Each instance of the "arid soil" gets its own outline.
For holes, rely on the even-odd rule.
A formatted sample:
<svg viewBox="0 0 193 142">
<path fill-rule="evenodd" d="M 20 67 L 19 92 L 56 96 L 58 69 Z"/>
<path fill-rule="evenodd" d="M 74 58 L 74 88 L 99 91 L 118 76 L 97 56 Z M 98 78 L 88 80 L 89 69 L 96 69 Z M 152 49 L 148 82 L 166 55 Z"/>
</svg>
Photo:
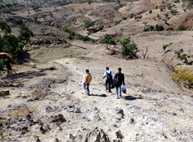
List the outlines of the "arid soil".
<svg viewBox="0 0 193 142">
<path fill-rule="evenodd" d="M 139 1 L 120 1 L 122 3 L 98 1 L 90 5 L 87 3 L 69 3 L 47 3 L 37 11 L 31 9 L 30 4 L 27 10 L 20 5 L 20 9 L 15 9 L 10 13 L 4 9 L 0 16 L 10 22 L 13 28 L 17 31 L 16 20 L 21 19 L 26 20 L 27 24 L 34 33 L 31 43 L 26 47 L 31 56 L 31 61 L 22 65 L 14 65 L 15 74 L 8 77 L 1 75 L 0 86 L 0 141 L 5 142 L 192 142 L 193 140 L 193 100 L 193 95 L 192 91 L 184 88 L 172 80 L 170 67 L 173 67 L 178 64 L 183 65 L 179 59 L 175 56 L 175 51 L 183 48 L 185 52 L 191 55 L 193 54 L 192 42 L 193 38 L 192 27 L 190 18 L 184 23 L 182 19 L 178 22 L 180 16 L 184 14 L 191 13 L 191 10 L 184 11 L 181 3 L 175 3 L 171 0 L 162 2 L 161 0 L 154 1 L 148 0 L 143 0 Z M 131 37 L 135 42 L 139 50 L 139 59 L 129 60 L 123 59 L 121 55 L 111 55 L 105 44 L 100 44 L 99 39 L 106 34 L 110 34 L 117 37 L 122 36 Z M 115 90 L 111 93 L 107 93 L 104 86 L 103 74 L 106 66 L 110 66 L 115 74 L 118 67 L 122 67 L 124 73 L 126 78 L 127 92 L 121 99 L 116 99 Z M 76 40 L 67 40 L 62 28 L 65 23 L 72 25 L 77 32 L 82 34 L 98 40 L 94 43 L 86 41 Z M 81 85 L 82 76 L 86 68 L 90 69 L 93 79 L 91 86 L 91 90 L 92 96 L 86 96 L 83 92 Z M 98 20 L 104 24 L 103 30 L 91 33 L 82 26 L 83 19 Z M 163 24 L 165 30 L 160 32 L 155 31 L 143 32 L 145 24 Z M 163 5 L 168 5 L 170 4 L 176 5 L 178 13 L 175 15 L 171 15 L 171 10 L 166 9 L 162 11 Z M 179 28 L 177 24 L 170 24 L 162 23 L 166 20 L 171 23 L 186 24 L 188 31 L 180 31 L 175 29 Z M 168 48 L 171 52 L 165 53 L 163 46 L 167 44 L 171 44 Z M 170 18 L 163 16 L 167 13 Z M 156 16 L 160 13 L 161 19 Z M 112 48 L 120 48 L 118 45 Z M 167 30 L 172 27 L 174 30 Z M 192 65 L 187 66 L 192 68 Z"/>
</svg>

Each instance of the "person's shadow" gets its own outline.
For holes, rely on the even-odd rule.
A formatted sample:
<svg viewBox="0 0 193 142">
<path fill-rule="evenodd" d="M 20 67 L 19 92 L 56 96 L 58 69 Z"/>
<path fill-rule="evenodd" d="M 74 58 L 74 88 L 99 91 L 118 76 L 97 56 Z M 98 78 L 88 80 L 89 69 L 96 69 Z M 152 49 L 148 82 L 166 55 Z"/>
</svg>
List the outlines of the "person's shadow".
<svg viewBox="0 0 193 142">
<path fill-rule="evenodd" d="M 100 97 L 107 97 L 107 95 L 105 94 L 91 94 L 91 96 Z"/>
<path fill-rule="evenodd" d="M 125 96 L 122 98 L 126 100 L 133 101 L 139 99 L 144 99 L 140 96 L 138 97 L 132 96 Z"/>
</svg>

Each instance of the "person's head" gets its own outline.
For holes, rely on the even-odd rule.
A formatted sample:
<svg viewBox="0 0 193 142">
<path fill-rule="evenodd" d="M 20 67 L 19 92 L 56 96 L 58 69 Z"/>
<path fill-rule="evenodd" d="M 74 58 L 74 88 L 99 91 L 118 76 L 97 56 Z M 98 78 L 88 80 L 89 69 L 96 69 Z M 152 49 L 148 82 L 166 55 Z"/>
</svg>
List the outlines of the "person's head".
<svg viewBox="0 0 193 142">
<path fill-rule="evenodd" d="M 118 72 L 121 73 L 122 71 L 122 69 L 120 68 L 118 68 Z"/>
<path fill-rule="evenodd" d="M 109 70 L 109 67 L 106 67 L 106 70 Z"/>
<path fill-rule="evenodd" d="M 89 73 L 89 69 L 86 69 L 85 72 L 88 73 Z"/>
</svg>

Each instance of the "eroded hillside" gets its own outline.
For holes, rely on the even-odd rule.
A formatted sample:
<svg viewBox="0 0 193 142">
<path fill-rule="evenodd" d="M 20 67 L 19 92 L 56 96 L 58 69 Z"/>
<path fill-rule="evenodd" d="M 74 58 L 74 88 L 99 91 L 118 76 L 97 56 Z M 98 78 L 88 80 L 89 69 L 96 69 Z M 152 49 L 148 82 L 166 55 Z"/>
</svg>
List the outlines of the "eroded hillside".
<svg viewBox="0 0 193 142">
<path fill-rule="evenodd" d="M 7 77 L 6 74 L 2 74 L 0 82 L 0 141 L 5 142 L 156 142 L 189 142 L 193 141 L 193 126 L 190 125 L 193 123 L 193 95 L 192 91 L 193 85 L 193 43 L 192 45 L 193 37 L 192 27 L 193 25 L 191 5 L 188 1 L 174 0 L 84 0 L 17 0 L 13 1 L 3 0 L 0 3 L 0 17 L 2 21 L 6 21 L 12 29 L 13 33 L 17 35 L 20 24 L 24 24 L 32 31 L 34 35 L 24 49 L 30 54 L 30 59 L 27 63 L 13 66 L 15 73 Z M 102 78 L 106 65 L 111 67 L 114 74 L 118 67 L 122 67 L 126 80 L 128 91 L 121 99 L 116 99 L 115 90 L 111 93 L 105 92 L 104 81 Z M 80 84 L 85 68 L 89 68 L 93 76 L 91 87 L 92 96 L 87 96 L 84 94 Z M 122 39 L 128 40 L 128 36 L 137 48 L 137 52 L 135 56 L 124 56 Z"/>
</svg>

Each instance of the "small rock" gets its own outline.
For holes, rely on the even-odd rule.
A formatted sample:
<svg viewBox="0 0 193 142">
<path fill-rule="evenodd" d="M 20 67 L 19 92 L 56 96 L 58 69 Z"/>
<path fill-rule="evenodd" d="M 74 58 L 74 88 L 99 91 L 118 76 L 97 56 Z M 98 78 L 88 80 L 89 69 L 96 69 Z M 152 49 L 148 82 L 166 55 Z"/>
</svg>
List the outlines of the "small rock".
<svg viewBox="0 0 193 142">
<path fill-rule="evenodd" d="M 40 129 L 41 133 L 43 134 L 47 133 L 50 129 L 49 125 L 47 125 L 41 124 Z"/>
<path fill-rule="evenodd" d="M 66 120 L 62 114 L 58 114 L 60 115 L 52 116 L 52 121 L 50 122 L 55 123 L 62 123 L 66 122 Z"/>
<path fill-rule="evenodd" d="M 119 139 L 123 139 L 124 137 L 121 132 L 120 130 L 116 132 L 116 137 Z"/>
<path fill-rule="evenodd" d="M 35 138 L 35 142 L 41 142 L 40 138 L 37 136 Z"/>
<path fill-rule="evenodd" d="M 177 113 L 172 113 L 173 116 L 177 116 Z"/>
<path fill-rule="evenodd" d="M 0 97 L 3 97 L 11 95 L 10 94 L 10 92 L 8 91 L 0 91 Z"/>
<path fill-rule="evenodd" d="M 68 105 L 70 106 L 63 108 L 65 109 L 69 112 L 77 113 L 81 113 L 81 109 L 80 108 L 75 106 L 76 105 Z"/>
<path fill-rule="evenodd" d="M 130 120 L 130 124 L 134 124 L 135 122 L 134 118 L 131 118 Z"/>
<path fill-rule="evenodd" d="M 117 114 L 121 115 L 121 119 L 124 119 L 125 114 L 124 116 L 124 110 L 122 109 L 117 109 L 116 112 L 117 110 Z"/>
<path fill-rule="evenodd" d="M 55 142 L 59 142 L 61 141 L 57 138 L 56 137 Z"/>
</svg>

